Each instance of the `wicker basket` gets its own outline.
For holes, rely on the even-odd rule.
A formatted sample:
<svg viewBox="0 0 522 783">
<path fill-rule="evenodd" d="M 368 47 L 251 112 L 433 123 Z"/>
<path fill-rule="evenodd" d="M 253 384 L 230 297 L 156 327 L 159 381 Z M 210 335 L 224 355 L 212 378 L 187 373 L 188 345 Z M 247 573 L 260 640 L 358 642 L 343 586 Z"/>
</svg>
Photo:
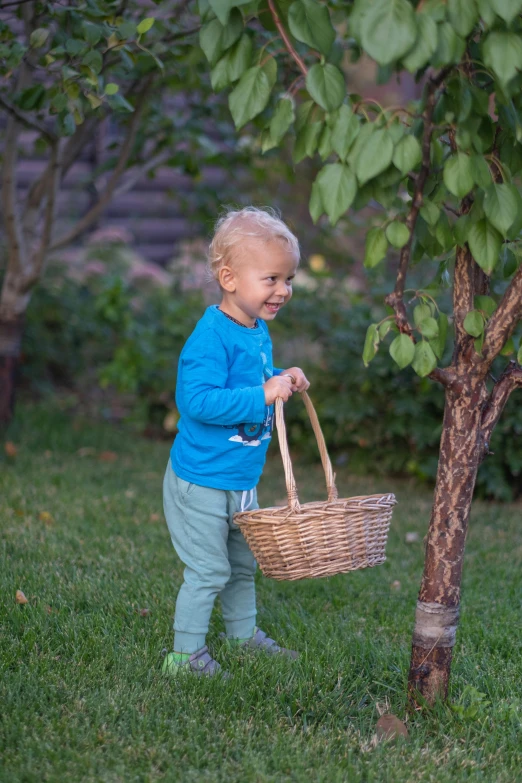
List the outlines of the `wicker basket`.
<svg viewBox="0 0 522 783">
<path fill-rule="evenodd" d="M 332 575 L 375 566 L 385 561 L 385 547 L 395 499 L 394 494 L 385 494 L 338 499 L 334 475 L 317 415 L 308 394 L 302 395 L 318 444 L 326 479 L 328 500 L 303 504 L 299 503 L 287 441 L 282 399 L 277 399 L 275 407 L 277 427 L 286 480 L 288 506 L 274 507 L 237 513 L 234 517 L 250 547 L 264 575 L 279 580 L 294 580 Z"/>
</svg>

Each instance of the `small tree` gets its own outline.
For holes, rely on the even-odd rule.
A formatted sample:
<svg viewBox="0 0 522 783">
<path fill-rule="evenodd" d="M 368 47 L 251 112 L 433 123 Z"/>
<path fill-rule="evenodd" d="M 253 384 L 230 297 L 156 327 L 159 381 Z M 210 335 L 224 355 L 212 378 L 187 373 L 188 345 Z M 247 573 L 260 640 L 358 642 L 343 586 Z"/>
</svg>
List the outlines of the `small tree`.
<svg viewBox="0 0 522 783">
<path fill-rule="evenodd" d="M 217 131 L 226 140 L 228 121 L 219 125 L 221 101 L 212 96 L 201 52 L 195 44 L 198 28 L 187 13 L 187 0 L 158 3 L 154 16 L 146 16 L 147 4 L 136 0 L 82 0 L 72 3 L 17 0 L 0 2 L 0 107 L 6 118 L 3 134 L 2 207 L 6 253 L 0 297 L 0 424 L 8 421 L 13 411 L 15 369 L 19 359 L 25 313 L 34 287 L 42 277 L 48 252 L 59 250 L 80 237 L 100 217 L 112 198 L 132 188 L 143 175 L 152 174 L 159 165 L 169 165 L 197 175 L 199 163 L 220 161 L 219 150 L 209 135 Z M 64 178 L 94 136 L 99 125 L 109 119 L 118 128 L 120 144 L 94 174 L 92 184 L 98 198 L 77 223 L 59 237 L 55 231 L 56 198 Z M 18 199 L 17 189 L 20 137 L 28 129 L 36 133 L 35 148 L 47 157 L 44 170 L 31 184 L 22 201 Z"/>
<path fill-rule="evenodd" d="M 203 24 L 199 41 L 210 63 L 214 88 L 230 88 L 229 107 L 238 130 L 255 119 L 263 152 L 281 146 L 288 134 L 294 136 L 293 162 L 318 155 L 324 163 L 311 190 L 310 211 L 315 222 L 325 213 L 333 225 L 351 208 L 375 207 L 374 226 L 367 232 L 364 264 L 371 269 L 384 260 L 390 247 L 400 251 L 395 287 L 385 299 L 391 315 L 369 327 L 362 357 L 367 364 L 388 339 L 391 357 L 401 369 L 411 366 L 416 373 L 443 385 L 446 399 L 437 481 L 427 541 L 425 566 L 417 607 L 409 678 L 410 696 L 432 703 L 437 696 L 446 696 L 458 621 L 464 545 L 477 470 L 488 451 L 491 434 L 513 389 L 522 385 L 522 349 L 495 380 L 490 372 L 495 358 L 516 354 L 513 336 L 522 316 L 522 272 L 519 243 L 522 226 L 522 202 L 516 182 L 522 171 L 522 0 L 359 0 L 322 5 L 313 0 L 264 0 L 246 5 L 240 0 L 206 0 L 199 5 Z M 346 51 L 355 61 L 364 53 L 377 62 L 380 82 L 406 71 L 423 81 L 422 98 L 408 107 L 386 107 L 349 92 L 341 66 Z M 406 289 L 407 275 L 412 264 L 429 273 L 434 259 L 439 267 L 434 281 L 420 290 Z M 453 313 L 443 313 L 437 300 L 445 288 L 452 290 Z M 449 363 L 442 362 L 450 324 L 454 348 Z"/>
</svg>

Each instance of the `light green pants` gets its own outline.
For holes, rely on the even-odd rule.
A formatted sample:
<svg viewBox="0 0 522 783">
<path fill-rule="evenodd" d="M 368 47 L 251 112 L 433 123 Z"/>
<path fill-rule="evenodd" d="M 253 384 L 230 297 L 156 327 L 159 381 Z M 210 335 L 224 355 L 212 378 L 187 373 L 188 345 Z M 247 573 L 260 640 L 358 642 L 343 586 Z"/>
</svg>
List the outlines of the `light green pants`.
<svg viewBox="0 0 522 783">
<path fill-rule="evenodd" d="M 256 569 L 256 562 L 239 528 L 233 522 L 234 513 L 240 510 L 242 499 L 246 493 L 213 489 L 186 482 L 175 474 L 169 461 L 165 475 L 163 489 L 165 516 L 175 550 L 185 566 L 183 583 L 178 593 L 174 621 L 174 651 L 192 653 L 204 646 L 210 618 L 216 595 L 220 595 L 227 636 L 235 638 L 248 638 L 254 634 L 256 616 L 254 574 Z M 248 510 L 258 508 L 256 493 L 254 489 L 248 497 Z"/>
</svg>

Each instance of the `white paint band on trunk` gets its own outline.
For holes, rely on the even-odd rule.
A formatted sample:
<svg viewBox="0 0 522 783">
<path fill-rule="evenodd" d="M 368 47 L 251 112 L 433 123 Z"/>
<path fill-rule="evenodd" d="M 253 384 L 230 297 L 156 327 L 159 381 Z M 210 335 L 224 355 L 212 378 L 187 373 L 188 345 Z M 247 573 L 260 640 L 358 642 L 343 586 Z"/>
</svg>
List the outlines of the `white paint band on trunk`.
<svg viewBox="0 0 522 783">
<path fill-rule="evenodd" d="M 459 614 L 459 607 L 448 607 L 433 602 L 427 603 L 417 600 L 413 645 L 428 649 L 443 647 L 451 647 L 455 645 Z"/>
</svg>

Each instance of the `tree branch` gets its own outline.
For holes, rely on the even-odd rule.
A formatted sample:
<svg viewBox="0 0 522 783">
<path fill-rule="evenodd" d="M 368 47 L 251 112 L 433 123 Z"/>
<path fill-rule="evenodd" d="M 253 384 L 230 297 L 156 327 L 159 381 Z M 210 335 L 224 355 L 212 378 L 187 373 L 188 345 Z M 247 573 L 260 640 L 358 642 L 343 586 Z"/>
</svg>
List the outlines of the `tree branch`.
<svg viewBox="0 0 522 783">
<path fill-rule="evenodd" d="M 23 230 L 30 235 L 35 229 L 42 202 L 52 178 L 52 167 L 50 162 L 39 177 L 33 181 L 26 197 L 23 213 Z M 65 143 L 61 156 L 60 179 L 63 180 L 83 149 L 87 139 L 93 135 L 97 125 L 103 118 L 92 115 L 86 119 L 82 125 L 78 126 L 74 134 Z"/>
<path fill-rule="evenodd" d="M 27 116 L 15 106 L 7 101 L 0 94 L 0 105 L 10 114 L 29 129 L 37 131 L 51 141 L 55 141 L 57 137 L 52 132 L 47 129 L 45 125 Z"/>
<path fill-rule="evenodd" d="M 396 322 L 400 332 L 412 336 L 412 328 L 409 323 L 403 297 L 408 267 L 410 261 L 414 230 L 423 199 L 423 192 L 430 170 L 431 163 L 430 159 L 431 137 L 433 130 L 433 116 L 437 95 L 437 90 L 451 68 L 445 68 L 428 81 L 426 104 L 423 114 L 424 118 L 424 125 L 422 143 L 422 158 L 421 169 L 415 179 L 415 187 L 410 209 L 406 221 L 406 225 L 409 231 L 409 238 L 407 244 L 401 249 L 398 272 L 394 291 L 385 298 L 385 302 L 395 310 Z"/>
<path fill-rule="evenodd" d="M 130 190 L 141 178 L 144 174 L 165 162 L 172 157 L 172 149 L 164 150 L 148 160 L 144 165 L 135 167 L 129 170 L 129 177 L 113 192 L 113 197 L 117 198 Z"/>
<path fill-rule="evenodd" d="M 59 157 L 59 151 L 60 147 L 59 143 L 55 143 L 52 147 L 50 163 L 50 181 L 47 190 L 47 199 L 42 237 L 38 249 L 35 253 L 32 260 L 32 267 L 28 275 L 23 279 L 22 292 L 27 293 L 40 279 L 44 266 L 53 228 L 58 189 L 59 189 L 61 168 Z"/>
<path fill-rule="evenodd" d="M 482 428 L 484 439 L 484 450 L 483 459 L 489 452 L 489 445 L 492 433 L 513 390 L 517 387 L 522 387 L 522 368 L 515 361 L 511 361 L 494 387 L 491 393 L 483 412 L 482 421 Z"/>
<path fill-rule="evenodd" d="M 73 229 L 53 243 L 49 250 L 55 250 L 68 244 L 82 234 L 96 219 L 111 199 L 116 188 L 118 182 L 125 169 L 132 150 L 141 117 L 149 90 L 154 77 L 149 75 L 137 97 L 133 115 L 130 121 L 127 135 L 122 145 L 117 163 L 109 179 L 104 192 L 98 201 L 80 220 Z"/>
<path fill-rule="evenodd" d="M 482 355 L 486 365 L 490 366 L 516 328 L 517 324 L 522 320 L 522 265 L 516 273 L 505 292 L 499 305 L 489 320 L 485 332 Z"/>
<path fill-rule="evenodd" d="M 268 0 L 269 8 L 275 24 L 281 37 L 283 40 L 287 50 L 298 66 L 305 77 L 307 76 L 308 70 L 303 60 L 299 55 L 293 46 L 287 33 L 280 19 L 275 6 L 273 0 Z"/>
</svg>

